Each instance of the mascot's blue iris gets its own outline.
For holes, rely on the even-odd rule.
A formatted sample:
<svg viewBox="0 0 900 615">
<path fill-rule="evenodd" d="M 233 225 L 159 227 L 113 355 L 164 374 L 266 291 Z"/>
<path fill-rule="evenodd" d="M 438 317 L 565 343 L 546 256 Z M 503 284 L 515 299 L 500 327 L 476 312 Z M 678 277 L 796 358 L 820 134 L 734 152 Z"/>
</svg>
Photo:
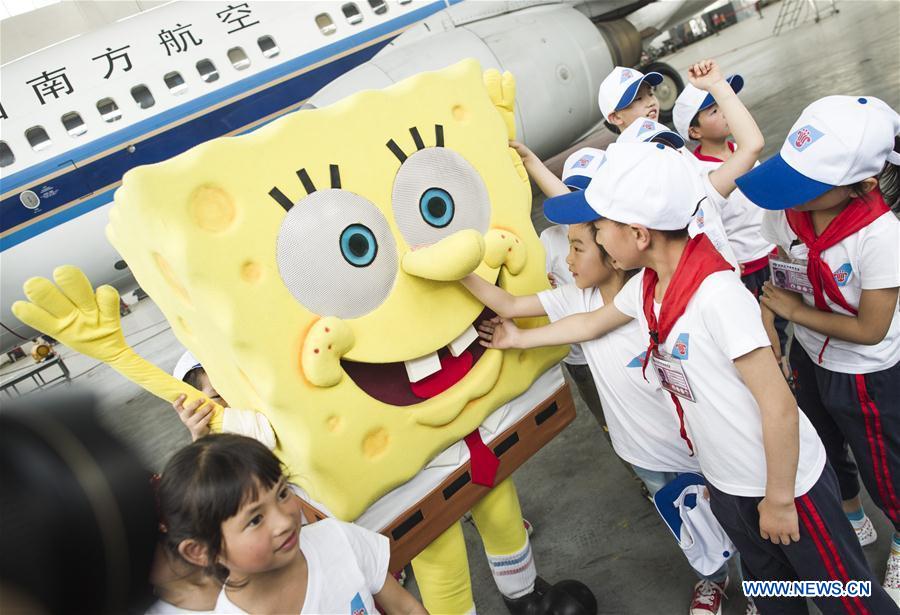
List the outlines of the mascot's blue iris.
<svg viewBox="0 0 900 615">
<path fill-rule="evenodd" d="M 424 192 L 420 199 L 420 211 L 425 222 L 434 227 L 439 228 L 445 227 L 452 221 L 454 214 L 454 204 L 453 199 L 447 191 L 440 188 L 431 188 Z"/>
<path fill-rule="evenodd" d="M 365 267 L 371 264 L 375 259 L 377 252 L 377 243 L 374 235 L 368 227 L 360 224 L 352 224 L 343 230 L 340 237 L 340 247 L 342 255 L 347 262 L 356 267 Z"/>
</svg>

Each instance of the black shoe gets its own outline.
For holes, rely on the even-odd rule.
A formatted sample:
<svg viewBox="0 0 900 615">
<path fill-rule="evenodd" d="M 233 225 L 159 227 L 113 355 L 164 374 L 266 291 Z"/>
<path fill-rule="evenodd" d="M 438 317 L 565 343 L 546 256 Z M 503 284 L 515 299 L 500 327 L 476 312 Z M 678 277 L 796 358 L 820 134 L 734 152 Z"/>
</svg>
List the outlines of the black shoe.
<svg viewBox="0 0 900 615">
<path fill-rule="evenodd" d="M 524 596 L 514 599 L 503 597 L 505 603 L 511 615 L 597 615 L 597 602 L 589 588 L 579 581 L 571 580 L 564 580 L 552 585 L 540 577 L 536 577 L 534 591 Z"/>
</svg>

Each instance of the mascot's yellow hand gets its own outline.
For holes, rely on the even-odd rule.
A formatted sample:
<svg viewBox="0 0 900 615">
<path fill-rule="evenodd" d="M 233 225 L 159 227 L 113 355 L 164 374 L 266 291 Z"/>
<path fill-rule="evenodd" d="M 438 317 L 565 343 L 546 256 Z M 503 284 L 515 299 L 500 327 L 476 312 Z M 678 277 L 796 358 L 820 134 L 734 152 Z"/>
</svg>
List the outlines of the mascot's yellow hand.
<svg viewBox="0 0 900 615">
<path fill-rule="evenodd" d="M 95 293 L 88 279 L 81 270 L 73 266 L 67 265 L 56 268 L 53 274 L 56 285 L 45 278 L 37 277 L 27 280 L 23 288 L 28 301 L 17 301 L 12 307 L 13 314 L 24 323 L 58 340 L 67 346 L 83 354 L 104 362 L 112 362 L 128 349 L 120 324 L 118 291 L 109 286 L 100 286 Z"/>
<path fill-rule="evenodd" d="M 506 124 L 509 140 L 515 140 L 516 136 L 514 111 L 515 101 L 515 79 L 511 73 L 507 71 L 501 75 L 496 69 L 491 69 L 484 72 L 483 80 L 491 100 Z"/>
</svg>

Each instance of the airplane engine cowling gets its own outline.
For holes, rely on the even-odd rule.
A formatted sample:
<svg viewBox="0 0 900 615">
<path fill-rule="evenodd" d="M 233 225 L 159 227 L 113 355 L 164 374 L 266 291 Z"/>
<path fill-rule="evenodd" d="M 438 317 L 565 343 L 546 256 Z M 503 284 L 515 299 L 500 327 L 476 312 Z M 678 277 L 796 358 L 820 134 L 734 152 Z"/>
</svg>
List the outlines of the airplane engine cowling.
<svg viewBox="0 0 900 615">
<path fill-rule="evenodd" d="M 517 136 L 541 157 L 550 156 L 564 149 L 601 119 L 596 97 L 601 80 L 614 66 L 613 55 L 604 37 L 589 19 L 576 10 L 564 5 L 538 6 L 474 21 L 460 25 L 449 19 L 427 21 L 406 32 L 370 61 L 346 73 L 315 94 L 309 101 L 310 106 L 324 106 L 362 89 L 381 88 L 419 72 L 440 69 L 467 57 L 476 58 L 483 67 L 510 71 L 515 75 L 517 84 L 516 105 Z M 423 36 L 421 29 L 431 30 L 430 35 Z"/>
</svg>

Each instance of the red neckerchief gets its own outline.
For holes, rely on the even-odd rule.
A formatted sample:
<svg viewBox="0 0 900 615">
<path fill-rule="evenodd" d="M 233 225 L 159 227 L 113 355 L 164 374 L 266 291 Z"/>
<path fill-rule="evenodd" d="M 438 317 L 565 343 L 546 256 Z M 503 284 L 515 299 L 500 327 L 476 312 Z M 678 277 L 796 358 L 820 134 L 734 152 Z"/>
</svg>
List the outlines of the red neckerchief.
<svg viewBox="0 0 900 615">
<path fill-rule="evenodd" d="M 833 302 L 854 315 L 858 314 L 858 310 L 849 305 L 840 290 L 829 267 L 821 257 L 822 252 L 861 230 L 890 210 L 877 188 L 865 198 L 854 198 L 836 218 L 832 220 L 820 236 L 816 235 L 811 213 L 792 210 L 785 211 L 787 221 L 791 229 L 808 248 L 807 275 L 812 286 L 815 307 L 821 311 L 832 312 L 826 301 L 825 296 Z M 823 355 L 831 337 L 827 337 L 819 354 L 818 361 L 821 365 Z"/>
<path fill-rule="evenodd" d="M 688 241 L 663 297 L 658 321 L 654 309 L 654 295 L 658 280 L 658 274 L 652 269 L 645 269 L 643 279 L 643 311 L 648 324 L 650 341 L 643 363 L 643 374 L 653 353 L 659 345 L 660 340 L 666 340 L 674 325 L 683 314 L 690 300 L 705 279 L 710 275 L 718 271 L 733 270 L 732 266 L 724 259 L 703 232 Z M 693 455 L 693 446 L 686 432 L 683 409 L 677 396 L 670 393 L 680 421 L 680 434 Z"/>
<path fill-rule="evenodd" d="M 696 158 L 702 161 L 712 162 L 723 163 L 724 161 L 716 157 L 703 154 L 701 150 L 702 145 L 698 145 L 693 152 Z M 735 144 L 730 141 L 725 141 L 728 147 L 732 153 L 736 150 Z"/>
</svg>

